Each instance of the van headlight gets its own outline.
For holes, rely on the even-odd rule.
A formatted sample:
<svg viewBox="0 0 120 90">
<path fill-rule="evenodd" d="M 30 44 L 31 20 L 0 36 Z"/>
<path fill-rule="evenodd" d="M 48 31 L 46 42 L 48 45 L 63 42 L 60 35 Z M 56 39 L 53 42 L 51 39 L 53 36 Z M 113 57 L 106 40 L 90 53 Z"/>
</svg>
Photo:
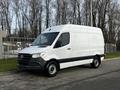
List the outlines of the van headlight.
<svg viewBox="0 0 120 90">
<path fill-rule="evenodd" d="M 45 53 L 35 53 L 37 54 L 33 54 L 32 57 L 33 58 L 38 58 L 45 55 Z"/>
</svg>

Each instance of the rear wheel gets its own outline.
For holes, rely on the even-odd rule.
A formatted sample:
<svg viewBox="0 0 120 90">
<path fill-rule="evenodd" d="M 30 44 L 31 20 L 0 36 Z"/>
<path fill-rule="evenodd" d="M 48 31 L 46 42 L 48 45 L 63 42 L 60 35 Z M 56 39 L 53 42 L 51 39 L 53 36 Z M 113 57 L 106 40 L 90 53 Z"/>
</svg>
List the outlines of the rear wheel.
<svg viewBox="0 0 120 90">
<path fill-rule="evenodd" d="M 91 64 L 92 69 L 93 68 L 97 68 L 101 65 L 101 61 L 99 57 L 97 56 L 96 56 Z"/>
<path fill-rule="evenodd" d="M 52 62 L 48 62 L 46 66 L 46 72 L 47 76 L 53 77 L 54 75 L 55 77 L 58 71 L 58 64 L 54 61 L 50 61 Z"/>
</svg>

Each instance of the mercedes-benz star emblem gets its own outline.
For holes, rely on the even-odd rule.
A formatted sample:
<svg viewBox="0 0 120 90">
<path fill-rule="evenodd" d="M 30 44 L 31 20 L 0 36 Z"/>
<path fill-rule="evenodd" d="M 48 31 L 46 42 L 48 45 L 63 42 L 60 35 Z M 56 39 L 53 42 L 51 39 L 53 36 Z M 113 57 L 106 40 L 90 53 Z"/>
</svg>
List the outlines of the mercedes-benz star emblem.
<svg viewBox="0 0 120 90">
<path fill-rule="evenodd" d="M 23 58 L 25 56 L 21 55 L 20 58 Z"/>
</svg>

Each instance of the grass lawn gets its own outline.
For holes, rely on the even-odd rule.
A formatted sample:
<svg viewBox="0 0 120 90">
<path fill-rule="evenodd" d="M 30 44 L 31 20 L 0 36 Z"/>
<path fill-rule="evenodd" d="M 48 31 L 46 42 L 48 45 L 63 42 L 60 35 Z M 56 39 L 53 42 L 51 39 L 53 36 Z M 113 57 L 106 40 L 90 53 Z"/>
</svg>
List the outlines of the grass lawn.
<svg viewBox="0 0 120 90">
<path fill-rule="evenodd" d="M 116 52 L 112 53 L 106 53 L 105 59 L 114 58 L 120 57 L 120 52 Z"/>
<path fill-rule="evenodd" d="M 16 65 L 17 61 L 16 59 L 2 59 L 4 60 L 0 60 L 0 72 L 4 72 L 8 71 L 15 70 L 17 69 L 17 65 L 16 67 L 17 63 Z"/>
</svg>

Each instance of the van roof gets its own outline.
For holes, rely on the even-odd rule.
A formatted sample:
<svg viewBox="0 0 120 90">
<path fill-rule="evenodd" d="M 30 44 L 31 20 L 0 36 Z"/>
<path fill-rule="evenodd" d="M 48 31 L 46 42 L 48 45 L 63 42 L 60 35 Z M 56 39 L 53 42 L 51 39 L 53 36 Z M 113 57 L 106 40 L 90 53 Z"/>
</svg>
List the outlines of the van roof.
<svg viewBox="0 0 120 90">
<path fill-rule="evenodd" d="M 60 25 L 51 27 L 42 32 L 43 33 L 56 32 L 79 32 L 83 31 L 88 32 L 86 31 L 91 32 L 101 32 L 101 29 L 96 27 L 87 26 L 79 25 L 69 24 L 65 24 L 67 25 Z"/>
</svg>

